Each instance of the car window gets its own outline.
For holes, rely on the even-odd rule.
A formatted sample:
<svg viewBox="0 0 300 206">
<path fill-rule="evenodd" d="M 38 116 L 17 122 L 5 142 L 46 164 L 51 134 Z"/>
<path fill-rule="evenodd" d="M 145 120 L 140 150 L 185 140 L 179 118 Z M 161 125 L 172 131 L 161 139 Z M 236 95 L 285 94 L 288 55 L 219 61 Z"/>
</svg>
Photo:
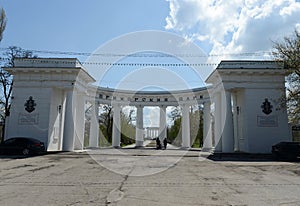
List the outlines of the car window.
<svg viewBox="0 0 300 206">
<path fill-rule="evenodd" d="M 30 141 L 30 140 L 26 138 L 18 138 L 17 142 L 16 140 L 16 145 L 21 146 L 26 145 L 31 142 Z"/>
<path fill-rule="evenodd" d="M 29 139 L 29 142 L 34 143 L 39 143 L 41 142 L 35 139 Z"/>
<path fill-rule="evenodd" d="M 7 145 L 11 145 L 16 143 L 16 139 L 9 139 L 3 142 L 5 143 L 3 144 Z"/>
</svg>

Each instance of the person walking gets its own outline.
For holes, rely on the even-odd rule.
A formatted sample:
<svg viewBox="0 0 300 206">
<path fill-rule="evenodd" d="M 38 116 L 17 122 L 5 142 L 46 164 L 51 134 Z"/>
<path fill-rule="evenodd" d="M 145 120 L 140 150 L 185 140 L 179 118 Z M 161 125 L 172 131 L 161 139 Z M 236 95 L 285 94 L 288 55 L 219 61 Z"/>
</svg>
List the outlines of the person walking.
<svg viewBox="0 0 300 206">
<path fill-rule="evenodd" d="M 167 139 L 165 137 L 163 141 L 164 149 L 168 148 L 167 147 Z"/>
</svg>

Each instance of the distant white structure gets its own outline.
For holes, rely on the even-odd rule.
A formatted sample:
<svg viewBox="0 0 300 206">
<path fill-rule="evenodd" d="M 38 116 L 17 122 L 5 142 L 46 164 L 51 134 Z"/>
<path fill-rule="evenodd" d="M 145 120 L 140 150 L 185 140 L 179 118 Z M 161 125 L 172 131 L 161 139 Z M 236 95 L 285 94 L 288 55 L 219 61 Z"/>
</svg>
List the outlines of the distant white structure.
<svg viewBox="0 0 300 206">
<path fill-rule="evenodd" d="M 159 127 L 147 127 L 146 130 L 146 138 L 151 139 L 155 138 L 159 136 Z"/>
<path fill-rule="evenodd" d="M 7 119 L 5 138 L 20 136 L 34 137 L 46 143 L 47 151 L 60 150 L 70 151 L 83 149 L 85 117 L 85 106 L 87 102 L 92 106 L 93 113 L 91 120 L 89 139 L 89 145 L 97 148 L 99 139 L 98 110 L 99 104 L 108 104 L 113 106 L 113 128 L 112 147 L 120 147 L 121 128 L 120 115 L 122 106 L 136 106 L 137 112 L 136 147 L 142 146 L 144 141 L 143 110 L 144 106 L 158 106 L 160 110 L 160 121 L 159 128 L 147 128 L 146 137 L 153 137 L 158 136 L 162 141 L 166 136 L 166 106 L 180 106 L 182 111 L 182 147 L 187 148 L 191 147 L 189 114 L 191 106 L 203 104 L 204 111 L 204 143 L 203 150 L 213 150 L 217 152 L 232 152 L 237 151 L 253 153 L 270 153 L 272 145 L 278 142 L 291 140 L 288 124 L 286 108 L 280 107 L 280 99 L 285 93 L 285 71 L 282 66 L 272 61 L 222 61 L 205 82 L 210 86 L 189 90 L 160 92 L 117 90 L 92 86 L 94 81 L 77 59 L 47 58 L 35 58 L 33 59 L 16 59 L 14 68 L 4 68 L 14 76 L 14 82 L 12 102 L 10 115 Z"/>
</svg>

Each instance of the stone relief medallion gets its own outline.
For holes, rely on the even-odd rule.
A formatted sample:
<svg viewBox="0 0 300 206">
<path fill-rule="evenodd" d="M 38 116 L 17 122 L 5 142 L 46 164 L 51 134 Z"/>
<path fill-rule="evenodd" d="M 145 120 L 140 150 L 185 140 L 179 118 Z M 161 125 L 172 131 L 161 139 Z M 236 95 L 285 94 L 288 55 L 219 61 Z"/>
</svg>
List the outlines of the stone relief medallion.
<svg viewBox="0 0 300 206">
<path fill-rule="evenodd" d="M 262 110 L 262 112 L 266 114 L 267 115 L 271 114 L 272 113 L 272 109 L 273 107 L 270 102 L 269 102 L 267 98 L 266 98 L 264 102 L 263 102 L 261 106 Z"/>
<path fill-rule="evenodd" d="M 25 105 L 24 103 L 25 109 L 28 113 L 29 113 L 33 112 L 35 109 L 36 104 L 35 101 L 34 101 L 32 96 L 30 96 L 28 100 L 27 99 Z"/>
</svg>

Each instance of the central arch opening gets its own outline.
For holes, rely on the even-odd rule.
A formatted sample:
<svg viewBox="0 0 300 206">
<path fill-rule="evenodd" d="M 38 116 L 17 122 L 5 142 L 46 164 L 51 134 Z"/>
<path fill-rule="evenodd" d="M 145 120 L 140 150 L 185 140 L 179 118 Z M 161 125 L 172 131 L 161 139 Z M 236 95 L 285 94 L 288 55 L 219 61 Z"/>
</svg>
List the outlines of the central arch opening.
<svg viewBox="0 0 300 206">
<path fill-rule="evenodd" d="M 209 99 L 209 96 L 206 88 L 200 88 L 192 90 L 185 90 L 169 92 L 149 91 L 144 91 L 134 92 L 127 90 L 118 90 L 99 87 L 97 93 L 96 106 L 99 129 L 99 147 L 156 147 L 155 141 L 158 137 L 161 143 L 166 139 L 168 143 L 173 145 L 173 148 L 180 148 L 201 147 L 203 143 L 203 103 Z"/>
</svg>

